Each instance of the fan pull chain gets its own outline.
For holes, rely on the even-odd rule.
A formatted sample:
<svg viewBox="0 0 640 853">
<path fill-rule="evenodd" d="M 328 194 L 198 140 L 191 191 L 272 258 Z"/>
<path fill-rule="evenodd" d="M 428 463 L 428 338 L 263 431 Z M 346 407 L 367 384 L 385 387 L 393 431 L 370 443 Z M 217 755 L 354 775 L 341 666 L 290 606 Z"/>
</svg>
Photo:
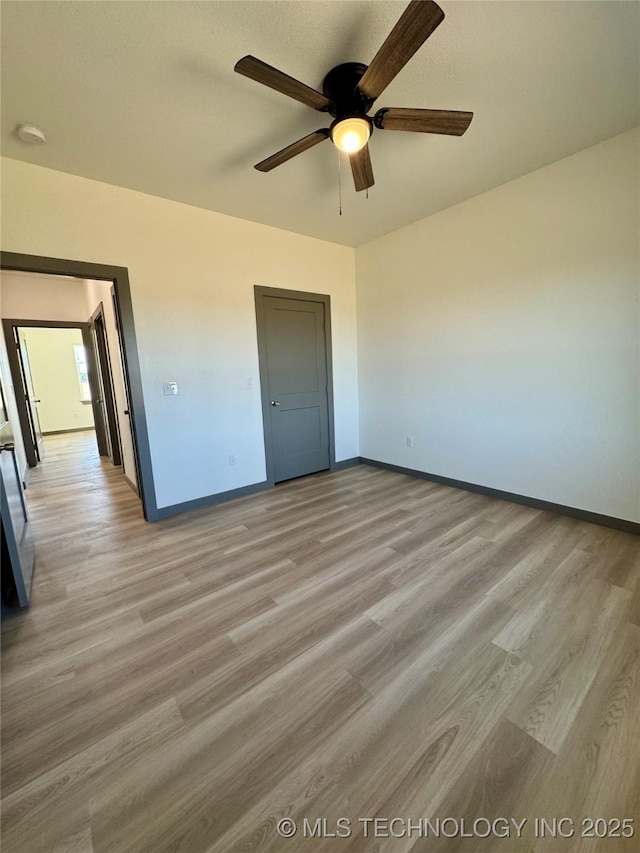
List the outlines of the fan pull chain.
<svg viewBox="0 0 640 853">
<path fill-rule="evenodd" d="M 342 202 L 341 181 L 341 163 L 342 159 L 340 154 L 338 151 L 338 174 L 339 196 L 339 215 L 342 216 Z"/>
</svg>

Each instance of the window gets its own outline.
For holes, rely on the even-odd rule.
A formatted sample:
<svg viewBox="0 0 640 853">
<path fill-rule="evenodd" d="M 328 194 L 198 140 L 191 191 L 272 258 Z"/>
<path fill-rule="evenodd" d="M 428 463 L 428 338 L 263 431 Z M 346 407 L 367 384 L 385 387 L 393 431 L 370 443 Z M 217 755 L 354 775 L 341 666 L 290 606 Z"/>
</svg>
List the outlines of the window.
<svg viewBox="0 0 640 853">
<path fill-rule="evenodd" d="M 80 390 L 80 399 L 84 402 L 91 402 L 91 390 L 89 385 L 86 355 L 84 346 L 76 344 L 74 347 L 74 354 Z"/>
</svg>

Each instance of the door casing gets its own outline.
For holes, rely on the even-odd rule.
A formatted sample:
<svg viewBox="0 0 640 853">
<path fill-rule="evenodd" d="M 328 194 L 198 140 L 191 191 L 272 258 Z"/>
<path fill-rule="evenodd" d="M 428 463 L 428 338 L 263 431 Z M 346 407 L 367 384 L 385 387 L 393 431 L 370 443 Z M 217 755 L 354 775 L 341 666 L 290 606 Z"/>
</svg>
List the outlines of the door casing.
<svg viewBox="0 0 640 853">
<path fill-rule="evenodd" d="M 91 279 L 112 282 L 117 308 L 117 321 L 123 356 L 122 364 L 127 395 L 130 405 L 126 413 L 130 418 L 135 466 L 138 474 L 138 489 L 145 520 L 157 521 L 160 517 L 157 504 L 139 360 L 128 271 L 127 267 L 68 259 L 64 259 L 2 251 L 0 255 L 0 265 L 1 269 L 51 275 L 59 275 L 82 279 Z"/>
<path fill-rule="evenodd" d="M 331 333 L 330 295 L 254 285 L 254 293 L 256 312 L 257 335 L 264 437 L 266 468 L 266 483 L 273 488 L 275 484 L 275 467 L 274 463 L 270 412 L 271 406 L 269 395 L 266 355 L 266 340 L 264 298 L 269 297 L 311 302 L 321 302 L 324 306 L 325 328 L 325 342 L 329 431 L 329 448 L 330 470 L 335 469 L 335 436 Z"/>
</svg>

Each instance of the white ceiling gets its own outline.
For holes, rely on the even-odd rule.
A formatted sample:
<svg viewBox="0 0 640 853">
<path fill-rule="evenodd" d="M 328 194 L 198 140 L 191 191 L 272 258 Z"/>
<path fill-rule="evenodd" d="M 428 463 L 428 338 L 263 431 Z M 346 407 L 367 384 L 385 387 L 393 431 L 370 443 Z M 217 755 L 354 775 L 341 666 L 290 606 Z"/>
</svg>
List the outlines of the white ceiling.
<svg viewBox="0 0 640 853">
<path fill-rule="evenodd" d="M 447 17 L 374 105 L 473 110 L 476 117 L 462 138 L 376 130 L 370 144 L 376 183 L 368 199 L 354 191 L 348 162 L 342 168 L 343 216 L 338 214 L 338 156 L 331 143 L 326 141 L 267 174 L 256 172 L 253 164 L 316 128 L 326 126 L 326 116 L 233 72 L 234 62 L 249 52 L 317 89 L 328 69 L 344 61 L 369 62 L 407 4 L 366 0 L 254 0 L 250 2 L 166 2 L 18 2 L 2 0 L 2 150 L 6 156 L 352 246 L 357 245 L 478 194 L 640 124 L 640 3 L 560 0 L 441 2 Z M 12 135 L 18 121 L 39 124 L 49 136 L 45 147 L 27 147 Z"/>
</svg>

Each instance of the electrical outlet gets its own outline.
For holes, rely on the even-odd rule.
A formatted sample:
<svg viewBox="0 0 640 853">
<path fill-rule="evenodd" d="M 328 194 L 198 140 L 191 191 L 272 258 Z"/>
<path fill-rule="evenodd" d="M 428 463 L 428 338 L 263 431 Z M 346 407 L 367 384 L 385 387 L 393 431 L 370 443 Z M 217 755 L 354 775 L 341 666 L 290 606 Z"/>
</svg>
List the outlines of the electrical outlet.
<svg viewBox="0 0 640 853">
<path fill-rule="evenodd" d="M 412 436 L 406 436 L 406 446 L 409 448 L 413 448 L 414 444 L 414 437 Z"/>
<path fill-rule="evenodd" d="M 248 390 L 252 390 L 253 388 L 253 379 L 251 378 L 247 378 L 245 384 L 245 389 Z"/>
<path fill-rule="evenodd" d="M 237 463 L 237 459 L 236 454 L 229 454 L 228 457 L 228 463 L 230 466 L 238 464 Z"/>
</svg>

